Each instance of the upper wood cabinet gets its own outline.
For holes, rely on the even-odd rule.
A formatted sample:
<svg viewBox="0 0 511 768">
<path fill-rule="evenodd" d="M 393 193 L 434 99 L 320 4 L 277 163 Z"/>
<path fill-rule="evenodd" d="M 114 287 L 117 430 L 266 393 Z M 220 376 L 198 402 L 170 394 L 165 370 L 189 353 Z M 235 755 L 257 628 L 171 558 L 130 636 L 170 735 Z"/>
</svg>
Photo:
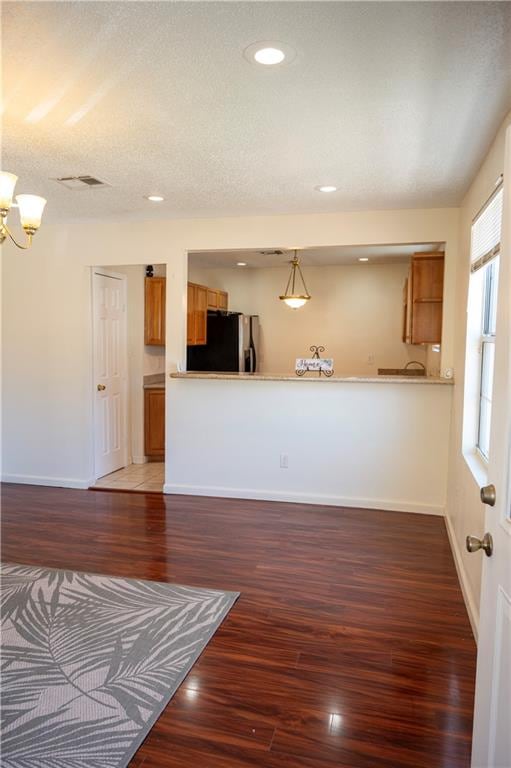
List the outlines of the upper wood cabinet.
<svg viewBox="0 0 511 768">
<path fill-rule="evenodd" d="M 197 284 L 188 283 L 187 300 L 187 345 L 203 345 L 207 343 L 207 321 L 208 299 L 208 288 Z"/>
<path fill-rule="evenodd" d="M 188 282 L 187 291 L 187 345 L 191 345 L 195 344 L 195 324 L 194 320 L 195 306 L 195 285 Z"/>
<path fill-rule="evenodd" d="M 212 310 L 218 309 L 219 292 L 215 290 L 208 288 L 207 291 L 207 305 L 208 309 L 214 309 Z"/>
<path fill-rule="evenodd" d="M 228 293 L 223 291 L 218 291 L 218 309 L 227 311 L 228 309 Z"/>
<path fill-rule="evenodd" d="M 228 295 L 226 292 L 193 283 L 188 283 L 187 300 L 187 345 L 203 345 L 207 343 L 207 310 L 227 310 L 228 306 Z"/>
<path fill-rule="evenodd" d="M 441 342 L 443 297 L 444 254 L 440 252 L 414 254 L 412 259 L 409 276 L 403 293 L 403 342 L 414 344 L 436 344 Z"/>
<path fill-rule="evenodd" d="M 165 345 L 166 295 L 166 278 L 162 277 L 145 277 L 145 309 L 144 342 L 147 345 L 154 345 L 161 346 Z"/>
<path fill-rule="evenodd" d="M 215 310 L 228 310 L 228 294 L 224 291 L 208 288 L 207 291 L 207 305 L 208 309 Z"/>
</svg>

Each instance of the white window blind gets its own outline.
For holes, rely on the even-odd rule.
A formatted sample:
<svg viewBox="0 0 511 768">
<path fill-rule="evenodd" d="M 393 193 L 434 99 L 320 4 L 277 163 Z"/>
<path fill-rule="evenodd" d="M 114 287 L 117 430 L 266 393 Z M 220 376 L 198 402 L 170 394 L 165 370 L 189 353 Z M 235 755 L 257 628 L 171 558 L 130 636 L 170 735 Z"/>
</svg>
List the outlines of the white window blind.
<svg viewBox="0 0 511 768">
<path fill-rule="evenodd" d="M 501 185 L 492 196 L 475 219 L 472 226 L 471 243 L 471 271 L 475 272 L 499 254 L 500 249 L 501 227 L 503 208 L 503 187 Z"/>
</svg>

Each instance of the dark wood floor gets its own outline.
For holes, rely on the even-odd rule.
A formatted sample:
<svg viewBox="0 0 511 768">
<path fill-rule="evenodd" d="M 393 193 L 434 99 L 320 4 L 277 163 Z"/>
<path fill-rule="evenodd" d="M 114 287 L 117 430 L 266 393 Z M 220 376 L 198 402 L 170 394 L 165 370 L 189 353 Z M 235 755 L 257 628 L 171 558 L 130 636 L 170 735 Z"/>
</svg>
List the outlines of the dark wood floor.
<svg viewBox="0 0 511 768">
<path fill-rule="evenodd" d="M 236 500 L 67 490 L 6 485 L 2 492 L 3 560 L 242 591 L 240 598 L 132 761 L 131 768 L 242 768 L 258 766 L 269 768 L 450 768 L 469 765 L 476 650 L 461 595 L 442 519 L 418 515 Z"/>
</svg>

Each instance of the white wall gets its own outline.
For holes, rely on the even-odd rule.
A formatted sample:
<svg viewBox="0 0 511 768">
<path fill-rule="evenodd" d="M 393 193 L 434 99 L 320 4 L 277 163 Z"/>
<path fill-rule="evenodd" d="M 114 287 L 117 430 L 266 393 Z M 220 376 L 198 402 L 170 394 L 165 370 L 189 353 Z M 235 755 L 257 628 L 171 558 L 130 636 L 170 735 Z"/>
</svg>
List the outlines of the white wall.
<svg viewBox="0 0 511 768">
<path fill-rule="evenodd" d="M 165 490 L 181 493 L 268 499 L 443 514 L 446 490 L 451 390 L 451 385 L 379 383 L 342 383 L 331 381 L 243 381 L 170 379 L 169 401 L 180 405 L 169 412 L 170 449 Z M 280 469 L 280 454 L 286 454 L 290 460 L 288 469 Z"/>
<path fill-rule="evenodd" d="M 511 112 L 502 125 L 481 167 L 463 201 L 460 214 L 460 245 L 458 258 L 455 327 L 455 352 L 454 363 L 456 371 L 456 379 L 453 402 L 451 441 L 449 456 L 449 477 L 447 511 L 448 525 L 467 604 L 474 628 L 477 632 L 481 581 L 482 558 L 467 553 L 465 547 L 465 537 L 469 534 L 481 537 L 484 533 L 484 508 L 479 499 L 479 489 L 487 479 L 482 474 L 476 479 L 462 454 L 462 434 L 463 422 L 465 350 L 466 342 L 468 289 L 470 270 L 470 239 L 472 219 L 493 191 L 496 179 L 503 172 L 506 128 L 511 124 Z"/>
<path fill-rule="evenodd" d="M 30 252 L 22 254 L 6 243 L 2 248 L 3 290 L 3 399 L 4 479 L 85 486 L 93 476 L 91 337 L 90 265 L 135 265 L 148 262 L 147 252 L 153 261 L 167 264 L 167 325 L 166 372 L 186 361 L 186 291 L 188 250 L 264 249 L 281 245 L 312 246 L 431 242 L 446 241 L 446 295 L 443 336 L 442 367 L 451 367 L 453 354 L 454 294 L 458 230 L 458 209 L 413 210 L 361 212 L 303 216 L 285 216 L 200 220 L 160 221 L 86 222 L 42 227 Z M 172 432 L 171 415 L 181 404 L 167 388 L 167 455 L 172 455 L 180 449 Z M 374 393 L 375 404 L 383 397 L 381 388 Z M 428 427 L 436 435 L 437 426 L 433 421 Z M 194 422 L 189 429 L 199 429 Z"/>
<path fill-rule="evenodd" d="M 230 310 L 259 315 L 261 332 L 260 367 L 261 372 L 293 372 L 297 357 L 310 356 L 310 345 L 321 345 L 325 347 L 324 357 L 333 357 L 335 370 L 338 375 L 376 375 L 378 367 L 402 367 L 413 359 L 426 364 L 426 350 L 424 346 L 404 344 L 401 340 L 403 315 L 402 302 L 403 287 L 409 271 L 409 263 L 387 264 L 362 264 L 338 266 L 303 267 L 304 275 L 312 299 L 296 312 L 279 300 L 278 296 L 283 293 L 289 274 L 289 268 L 241 269 L 195 269 L 190 255 L 189 271 L 190 279 L 229 292 Z"/>
</svg>

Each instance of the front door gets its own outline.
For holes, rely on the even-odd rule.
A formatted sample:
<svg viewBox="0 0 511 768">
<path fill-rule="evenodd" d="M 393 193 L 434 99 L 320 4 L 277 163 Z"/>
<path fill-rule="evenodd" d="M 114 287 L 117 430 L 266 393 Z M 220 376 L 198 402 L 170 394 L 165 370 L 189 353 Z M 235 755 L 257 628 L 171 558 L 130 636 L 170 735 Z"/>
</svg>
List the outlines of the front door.
<svg viewBox="0 0 511 768">
<path fill-rule="evenodd" d="M 485 530 L 491 537 L 493 544 L 493 554 L 484 557 L 480 615 L 472 762 L 473 768 L 511 768 L 511 468 L 511 310 L 511 128 L 508 128 L 504 180 L 504 205 L 499 276 L 495 365 L 488 479 L 490 484 L 483 493 L 486 499 Z"/>
<path fill-rule="evenodd" d="M 94 395 L 94 414 L 95 478 L 101 477 L 125 466 L 127 462 L 126 435 L 126 404 L 127 358 L 125 280 L 123 276 L 109 273 L 105 270 L 95 269 L 93 273 L 93 305 L 94 371 L 93 381 Z"/>
</svg>

